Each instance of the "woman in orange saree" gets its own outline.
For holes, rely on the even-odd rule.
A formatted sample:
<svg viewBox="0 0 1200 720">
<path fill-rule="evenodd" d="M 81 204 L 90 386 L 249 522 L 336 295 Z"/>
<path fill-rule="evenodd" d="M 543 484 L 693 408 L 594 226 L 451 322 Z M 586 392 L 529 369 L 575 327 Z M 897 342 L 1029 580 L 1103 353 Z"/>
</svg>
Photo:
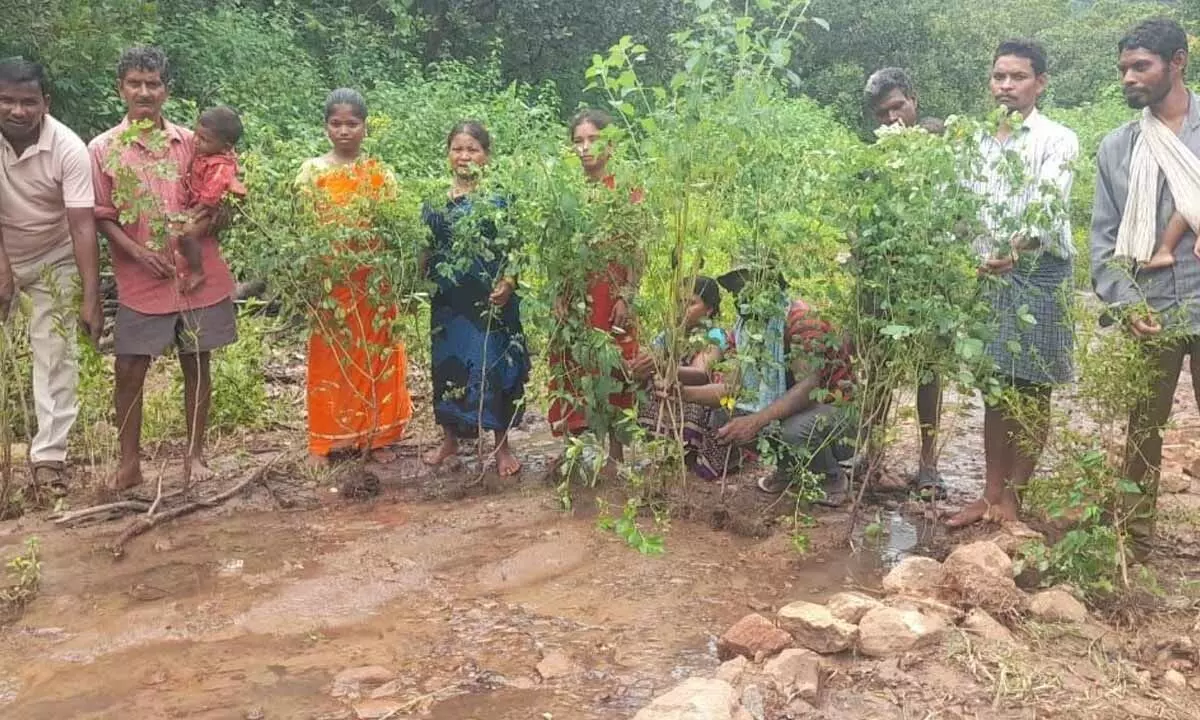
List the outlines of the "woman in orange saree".
<svg viewBox="0 0 1200 720">
<path fill-rule="evenodd" d="M 383 250 L 377 238 L 369 237 L 372 208 L 396 190 L 390 171 L 375 160 L 361 155 L 361 147 L 365 134 L 367 108 L 360 94 L 344 89 L 332 91 L 325 106 L 326 132 L 334 148 L 327 155 L 305 161 L 296 182 L 307 201 L 320 224 L 334 229 L 329 265 L 337 267 L 325 284 L 330 300 L 316 310 L 308 351 L 307 398 L 310 463 L 323 465 L 336 450 L 375 451 L 397 443 L 413 413 L 406 385 L 407 359 L 404 345 L 393 334 L 396 307 L 380 307 L 370 293 L 371 266 L 345 266 L 336 258 Z"/>
</svg>

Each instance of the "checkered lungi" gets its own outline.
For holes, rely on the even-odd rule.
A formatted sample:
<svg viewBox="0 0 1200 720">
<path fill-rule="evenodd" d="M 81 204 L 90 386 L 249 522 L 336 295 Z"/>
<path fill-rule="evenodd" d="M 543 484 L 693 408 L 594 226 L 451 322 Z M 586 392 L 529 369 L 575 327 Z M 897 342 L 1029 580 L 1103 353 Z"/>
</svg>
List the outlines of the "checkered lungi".
<svg viewBox="0 0 1200 720">
<path fill-rule="evenodd" d="M 987 279 L 982 290 L 994 309 L 995 334 L 986 349 L 996 363 L 999 378 L 1037 384 L 1063 384 L 1073 380 L 1074 329 L 1071 314 L 1073 291 L 1072 261 L 1047 253 L 1022 255 L 1013 271 L 1005 276 Z M 1020 318 L 1023 307 L 1036 322 L 1030 324 Z"/>
</svg>

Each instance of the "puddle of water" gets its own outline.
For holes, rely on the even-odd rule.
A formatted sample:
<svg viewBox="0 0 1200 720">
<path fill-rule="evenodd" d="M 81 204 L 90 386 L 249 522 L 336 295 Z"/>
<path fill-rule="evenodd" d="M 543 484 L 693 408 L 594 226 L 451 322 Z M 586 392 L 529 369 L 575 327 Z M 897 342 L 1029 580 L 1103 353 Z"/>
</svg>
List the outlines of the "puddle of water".
<svg viewBox="0 0 1200 720">
<path fill-rule="evenodd" d="M 162 552 L 142 543 L 119 566 L 88 551 L 106 538 L 101 533 L 45 534 L 44 561 L 51 581 L 22 621 L 24 627 L 61 629 L 51 634 L 0 629 L 0 715 L 32 720 L 101 717 L 238 717 L 251 707 L 263 707 L 269 717 L 314 718 L 348 709 L 328 694 L 333 676 L 350 666 L 381 665 L 395 672 L 402 701 L 438 692 L 430 717 L 447 719 L 610 718 L 627 715 L 683 678 L 716 668 L 715 636 L 744 615 L 803 599 L 823 599 L 851 581 L 869 586 L 878 580 L 880 557 L 832 552 L 799 558 L 776 539 L 752 540 L 683 522 L 673 523 L 666 557 L 643 557 L 586 521 L 563 516 L 540 496 L 509 495 L 436 506 L 361 506 L 346 512 L 320 510 L 281 514 L 237 514 L 178 525 Z M 541 682 L 534 667 L 550 651 L 565 652 L 579 668 L 572 678 Z M 163 592 L 131 601 L 128 590 L 150 584 Z M 245 558 L 239 572 L 230 572 L 229 558 Z M 888 537 L 906 537 L 898 523 Z"/>
<path fill-rule="evenodd" d="M 906 558 L 915 555 L 927 555 L 926 551 L 938 528 L 936 524 L 924 518 L 917 518 L 900 510 L 879 510 L 878 515 L 869 521 L 861 522 L 855 533 L 855 546 L 860 548 L 859 554 L 864 556 L 863 562 L 870 563 L 872 559 L 876 560 L 880 571 L 885 572 Z"/>
</svg>

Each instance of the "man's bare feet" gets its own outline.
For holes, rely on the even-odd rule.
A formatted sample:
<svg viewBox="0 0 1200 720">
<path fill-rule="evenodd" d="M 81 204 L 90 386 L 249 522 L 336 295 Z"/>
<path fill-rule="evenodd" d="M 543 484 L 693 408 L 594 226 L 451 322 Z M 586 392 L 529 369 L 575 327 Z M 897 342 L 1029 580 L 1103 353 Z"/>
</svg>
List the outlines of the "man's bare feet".
<svg viewBox="0 0 1200 720">
<path fill-rule="evenodd" d="M 496 452 L 497 472 L 502 477 L 510 477 L 518 474 L 521 470 L 522 466 L 520 462 L 512 453 L 508 448 L 506 444 L 497 447 Z"/>
<path fill-rule="evenodd" d="M 329 462 L 329 458 L 327 456 L 314 453 L 309 453 L 306 459 L 306 465 L 313 468 L 322 468 L 328 466 Z"/>
<path fill-rule="evenodd" d="M 983 498 L 973 502 L 951 517 L 945 523 L 948 528 L 955 529 L 964 527 L 989 519 L 992 506 L 990 502 Z"/>
<path fill-rule="evenodd" d="M 422 455 L 422 459 L 425 464 L 434 467 L 440 466 L 443 462 L 452 457 L 457 456 L 458 450 L 458 442 L 457 438 L 451 435 L 447 435 L 439 446 Z"/>
<path fill-rule="evenodd" d="M 183 279 L 181 283 L 181 294 L 188 295 L 196 291 L 206 283 L 206 275 L 202 272 L 192 272 Z"/>
<path fill-rule="evenodd" d="M 183 485 L 186 490 L 198 483 L 206 481 L 212 478 L 214 474 L 201 458 L 185 458 L 183 465 Z"/>
<path fill-rule="evenodd" d="M 399 456 L 395 450 L 388 448 L 381 448 L 371 452 L 371 461 L 382 464 L 386 464 L 394 462 Z"/>
<path fill-rule="evenodd" d="M 871 478 L 871 487 L 878 492 L 905 492 L 910 488 L 911 484 L 909 479 L 885 467 L 879 469 Z"/>
<path fill-rule="evenodd" d="M 141 469 L 140 462 L 136 462 L 120 465 L 115 473 L 106 484 L 108 489 L 115 492 L 119 492 L 142 484 L 144 480 Z"/>
<path fill-rule="evenodd" d="M 1157 269 L 1174 266 L 1175 262 L 1174 255 L 1169 253 L 1155 253 L 1149 260 L 1142 264 L 1143 269 Z"/>
<path fill-rule="evenodd" d="M 968 505 L 946 521 L 946 526 L 952 529 L 965 527 L 983 521 L 992 522 L 1002 524 L 1016 522 L 1018 518 L 1018 503 L 1014 492 L 1006 490 L 998 501 L 993 502 L 986 498 L 982 498 Z"/>
</svg>

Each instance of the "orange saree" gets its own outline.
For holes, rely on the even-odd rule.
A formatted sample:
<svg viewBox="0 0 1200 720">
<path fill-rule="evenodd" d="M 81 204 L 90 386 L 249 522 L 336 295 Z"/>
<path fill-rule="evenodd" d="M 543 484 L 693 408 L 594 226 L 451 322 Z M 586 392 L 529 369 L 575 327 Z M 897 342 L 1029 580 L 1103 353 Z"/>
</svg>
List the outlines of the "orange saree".
<svg viewBox="0 0 1200 720">
<path fill-rule="evenodd" d="M 318 309 L 308 348 L 307 399 L 310 454 L 325 456 L 339 449 L 371 450 L 397 443 L 413 413 L 406 385 L 407 360 L 404 345 L 392 335 L 396 309 L 374 306 L 368 291 L 371 267 L 356 267 L 334 283 L 330 295 L 335 307 Z M 302 169 L 300 182 L 311 189 L 316 215 L 323 224 L 362 228 L 366 223 L 362 209 L 382 197 L 392 183 L 386 170 L 373 160 L 364 160 L 348 166 L 308 167 Z M 376 240 L 333 242 L 333 253 L 380 249 Z"/>
</svg>

